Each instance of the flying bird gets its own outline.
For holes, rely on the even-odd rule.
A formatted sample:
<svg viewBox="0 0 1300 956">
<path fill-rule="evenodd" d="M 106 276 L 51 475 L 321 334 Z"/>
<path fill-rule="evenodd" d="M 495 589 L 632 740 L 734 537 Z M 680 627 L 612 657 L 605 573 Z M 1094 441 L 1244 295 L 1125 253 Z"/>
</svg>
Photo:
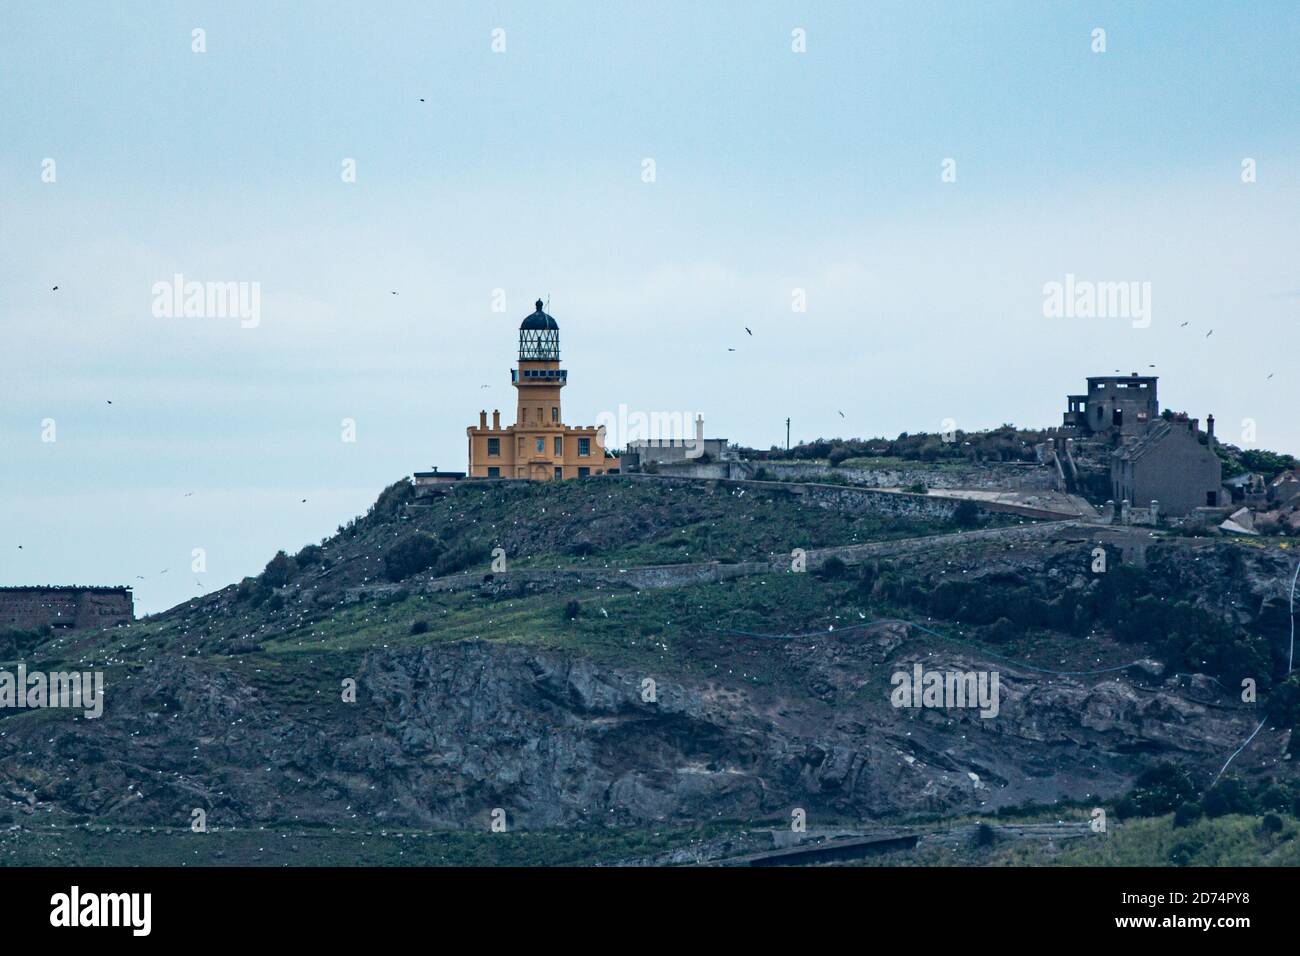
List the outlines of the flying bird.
<svg viewBox="0 0 1300 956">
<path fill-rule="evenodd" d="M 394 295 L 398 295 L 399 293 L 396 291 L 391 291 L 390 294 Z"/>
<path fill-rule="evenodd" d="M 1207 338 L 1212 335 L 1214 330 L 1212 328 L 1207 334 L 1206 336 Z"/>
<path fill-rule="evenodd" d="M 106 403 L 112 405 L 112 400 L 105 400 L 108 402 Z"/>
<path fill-rule="evenodd" d="M 57 285 L 52 288 L 52 291 L 58 291 L 59 287 Z"/>
<path fill-rule="evenodd" d="M 729 352 L 733 352 L 737 350 L 734 348 L 730 348 L 729 346 L 728 350 Z"/>
<path fill-rule="evenodd" d="M 838 414 L 843 418 L 845 417 L 844 413 L 842 411 L 838 411 Z"/>
<path fill-rule="evenodd" d="M 1189 322 L 1184 322 L 1180 324 L 1180 328 L 1189 325 Z"/>
<path fill-rule="evenodd" d="M 751 336 L 753 335 L 752 330 L 751 330 L 747 327 L 745 327 L 745 331 Z"/>
<path fill-rule="evenodd" d="M 301 499 L 301 503 L 306 503 L 307 501 L 307 499 Z"/>
<path fill-rule="evenodd" d="M 1276 373 L 1271 373 L 1267 376 L 1266 380 L 1270 379 L 1275 376 L 1273 375 Z"/>
</svg>

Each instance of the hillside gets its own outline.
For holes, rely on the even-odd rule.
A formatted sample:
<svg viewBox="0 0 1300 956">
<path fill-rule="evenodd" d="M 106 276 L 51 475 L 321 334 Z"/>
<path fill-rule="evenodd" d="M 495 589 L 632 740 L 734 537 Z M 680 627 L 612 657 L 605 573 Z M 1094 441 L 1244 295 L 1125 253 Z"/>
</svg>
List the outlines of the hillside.
<svg viewBox="0 0 1300 956">
<path fill-rule="evenodd" d="M 108 689 L 103 718 L 93 721 L 48 711 L 0 711 L 0 821 L 74 852 L 129 857 L 129 842 L 102 833 L 148 831 L 194 862 L 323 862 L 348 856 L 350 846 L 375 862 L 620 862 L 702 845 L 751 849 L 803 808 L 812 826 L 896 825 L 1106 805 L 1116 818 L 1159 815 L 1197 797 L 1262 716 L 1263 705 L 1240 701 L 1241 679 L 1252 677 L 1276 714 L 1229 773 L 1253 807 L 1267 790 L 1289 820 L 1300 792 L 1287 748 L 1295 715 L 1288 687 L 1269 694 L 1285 670 L 1289 628 L 1285 594 L 1296 557 L 1274 540 L 1252 544 L 947 511 L 901 498 L 869 504 L 801 496 L 778 484 L 609 479 L 548 484 L 462 483 L 443 496 L 417 499 L 406 481 L 386 489 L 370 511 L 318 545 L 275 557 L 260 576 L 120 629 L 53 635 L 25 656 L 30 668 L 103 668 Z M 1001 710 L 990 720 L 971 710 L 897 709 L 890 704 L 891 675 L 922 661 L 927 669 L 1000 672 Z M 1185 775 L 1191 789 L 1161 800 L 1121 802 L 1141 776 L 1168 766 Z M 809 573 L 790 573 L 792 549 L 807 550 Z M 206 811 L 209 834 L 188 833 L 194 808 Z M 488 832 L 495 808 L 504 809 L 510 834 Z M 1090 570 L 1099 545 L 1110 559 L 1104 575 Z M 13 839 L 0 846 L 17 863 L 24 853 Z M 495 548 L 504 551 L 505 571 L 491 568 Z"/>
</svg>

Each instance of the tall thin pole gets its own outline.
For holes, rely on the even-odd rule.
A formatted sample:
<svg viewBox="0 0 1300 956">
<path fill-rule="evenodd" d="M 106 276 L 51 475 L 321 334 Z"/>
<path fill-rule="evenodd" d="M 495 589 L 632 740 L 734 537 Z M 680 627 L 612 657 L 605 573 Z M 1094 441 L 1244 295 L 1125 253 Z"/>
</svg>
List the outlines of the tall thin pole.
<svg viewBox="0 0 1300 956">
<path fill-rule="evenodd" d="M 786 451 L 788 455 L 790 448 L 790 419 L 791 418 L 787 417 L 786 422 L 786 428 L 787 432 L 786 439 Z"/>
</svg>

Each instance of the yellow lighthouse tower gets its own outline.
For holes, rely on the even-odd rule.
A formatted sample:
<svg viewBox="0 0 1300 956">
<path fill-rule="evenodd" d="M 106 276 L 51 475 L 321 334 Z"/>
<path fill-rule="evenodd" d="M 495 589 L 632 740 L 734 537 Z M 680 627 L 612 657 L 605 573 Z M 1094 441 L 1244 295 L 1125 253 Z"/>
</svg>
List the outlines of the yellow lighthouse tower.
<svg viewBox="0 0 1300 956">
<path fill-rule="evenodd" d="M 543 311 L 543 302 L 538 299 L 534 311 L 520 324 L 518 366 L 510 372 L 518 397 L 515 425 L 501 428 L 499 410 L 494 410 L 491 427 L 487 426 L 487 411 L 481 411 L 479 426 L 468 428 L 470 478 L 505 478 L 548 480 L 603 474 L 608 470 L 602 428 L 564 426 L 561 410 L 561 390 L 567 382 L 567 371 L 559 367 L 559 328 L 554 318 Z"/>
</svg>

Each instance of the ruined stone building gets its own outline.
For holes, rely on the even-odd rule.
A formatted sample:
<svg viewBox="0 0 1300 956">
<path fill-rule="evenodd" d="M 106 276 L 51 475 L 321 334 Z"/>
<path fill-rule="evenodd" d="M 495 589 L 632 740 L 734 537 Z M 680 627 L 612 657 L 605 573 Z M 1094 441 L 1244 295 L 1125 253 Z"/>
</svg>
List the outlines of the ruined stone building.
<svg viewBox="0 0 1300 956">
<path fill-rule="evenodd" d="M 1127 376 L 1089 376 L 1086 394 L 1069 395 L 1061 429 L 1064 438 L 1079 440 L 1104 469 L 1108 462 L 1110 493 L 1116 505 L 1147 509 L 1153 501 L 1158 502 L 1158 514 L 1184 517 L 1198 508 L 1225 506 L 1221 461 L 1215 451 L 1212 415 L 1207 420 L 1207 432 L 1200 433 L 1198 420 L 1183 415 L 1161 418 L 1156 376 L 1142 376 L 1135 372 Z"/>
<path fill-rule="evenodd" d="M 97 628 L 130 623 L 134 616 L 132 591 L 127 587 L 94 587 L 57 586 L 53 587 L 0 587 L 0 632 L 13 630 L 28 631 L 48 626 L 57 629 L 74 629 Z"/>
<path fill-rule="evenodd" d="M 518 367 L 511 370 L 512 383 L 517 390 L 516 423 L 502 428 L 499 410 L 494 410 L 489 428 L 486 411 L 481 411 L 478 427 L 467 427 L 470 478 L 507 478 L 537 480 L 564 479 L 604 474 L 610 467 L 617 467 L 616 459 L 606 460 L 603 431 L 594 426 L 578 427 L 564 425 L 561 413 L 560 391 L 567 383 L 567 371 L 559 367 L 559 329 L 555 319 L 544 312 L 540 298 L 534 311 L 520 324 Z"/>
<path fill-rule="evenodd" d="M 1144 507 L 1157 500 L 1160 513 L 1165 515 L 1184 516 L 1201 507 L 1219 507 L 1223 505 L 1222 464 L 1214 449 L 1213 416 L 1208 417 L 1206 433 L 1200 432 L 1198 419 L 1190 419 L 1185 415 L 1176 415 L 1167 420 L 1159 418 L 1140 435 L 1126 440 L 1114 453 L 1111 460 L 1111 478 L 1114 501 Z"/>
<path fill-rule="evenodd" d="M 1139 435 L 1160 416 L 1156 376 L 1140 376 L 1135 371 L 1129 376 L 1100 376 L 1087 378 L 1087 394 L 1067 396 L 1067 410 L 1064 414 L 1063 427 L 1077 436 L 1099 438 L 1116 441 L 1124 437 Z"/>
</svg>

